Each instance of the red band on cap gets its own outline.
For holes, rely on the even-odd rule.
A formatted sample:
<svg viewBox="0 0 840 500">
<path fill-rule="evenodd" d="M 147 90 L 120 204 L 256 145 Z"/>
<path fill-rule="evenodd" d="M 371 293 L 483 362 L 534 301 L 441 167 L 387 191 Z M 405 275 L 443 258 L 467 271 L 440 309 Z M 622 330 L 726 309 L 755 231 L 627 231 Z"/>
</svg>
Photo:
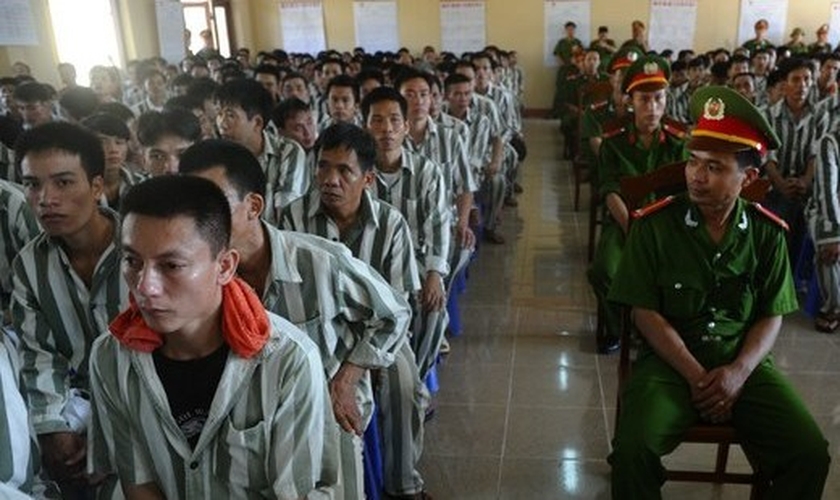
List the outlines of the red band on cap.
<svg viewBox="0 0 840 500">
<path fill-rule="evenodd" d="M 658 83 L 666 85 L 668 84 L 668 80 L 665 76 L 664 72 L 660 71 L 659 72 L 652 74 L 639 73 L 627 86 L 626 93 L 630 92 L 636 87 L 643 84 Z"/>
<path fill-rule="evenodd" d="M 726 116 L 720 119 L 709 119 L 701 116 L 696 126 L 692 132 L 692 137 L 697 136 L 714 138 L 745 145 L 754 148 L 764 155 L 768 149 L 767 141 L 763 134 L 759 132 L 756 128 L 734 116 Z"/>
</svg>

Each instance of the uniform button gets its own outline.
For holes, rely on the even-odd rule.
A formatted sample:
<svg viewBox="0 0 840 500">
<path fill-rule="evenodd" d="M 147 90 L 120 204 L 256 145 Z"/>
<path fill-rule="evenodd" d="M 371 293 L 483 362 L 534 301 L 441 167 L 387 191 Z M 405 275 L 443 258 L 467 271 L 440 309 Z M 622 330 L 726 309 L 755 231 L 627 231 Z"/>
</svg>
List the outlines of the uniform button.
<svg viewBox="0 0 840 500">
<path fill-rule="evenodd" d="M 680 283 L 675 283 L 673 288 L 678 290 L 682 288 L 682 284 Z"/>
<path fill-rule="evenodd" d="M 190 469 L 195 470 L 199 467 L 199 465 L 198 461 L 194 461 L 189 464 Z"/>
<path fill-rule="evenodd" d="M 711 313 L 714 313 L 718 310 L 714 307 L 712 307 L 709 309 Z"/>
<path fill-rule="evenodd" d="M 716 260 L 720 258 L 722 254 L 721 253 L 717 253 L 714 255 L 714 259 Z"/>
<path fill-rule="evenodd" d="M 714 322 L 709 322 L 707 326 L 708 326 L 709 329 L 714 329 L 716 325 L 716 323 Z"/>
</svg>

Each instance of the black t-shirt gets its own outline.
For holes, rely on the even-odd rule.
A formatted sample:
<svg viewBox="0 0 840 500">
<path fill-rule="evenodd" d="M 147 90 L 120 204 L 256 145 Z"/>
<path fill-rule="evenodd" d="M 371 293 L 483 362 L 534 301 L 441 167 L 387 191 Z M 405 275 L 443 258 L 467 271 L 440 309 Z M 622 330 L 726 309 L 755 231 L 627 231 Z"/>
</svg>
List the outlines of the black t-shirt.
<svg viewBox="0 0 840 500">
<path fill-rule="evenodd" d="M 184 361 L 170 359 L 161 354 L 159 349 L 154 351 L 153 356 L 156 371 L 164 387 L 173 417 L 192 448 L 196 445 L 207 418 L 212 401 L 226 362 L 229 350 L 227 343 L 206 357 Z"/>
</svg>

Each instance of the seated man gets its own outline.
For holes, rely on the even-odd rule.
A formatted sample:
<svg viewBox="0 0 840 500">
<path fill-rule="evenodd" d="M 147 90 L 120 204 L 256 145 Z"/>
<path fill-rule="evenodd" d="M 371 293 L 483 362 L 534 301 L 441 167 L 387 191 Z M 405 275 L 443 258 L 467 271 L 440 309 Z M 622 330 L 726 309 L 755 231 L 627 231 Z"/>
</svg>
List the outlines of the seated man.
<svg viewBox="0 0 840 500">
<path fill-rule="evenodd" d="M 315 188 L 285 209 L 280 228 L 310 233 L 345 244 L 355 256 L 370 265 L 384 277 L 392 287 L 407 298 L 420 290 L 420 277 L 413 250 L 410 227 L 397 208 L 373 198 L 367 189 L 374 181 L 374 166 L 376 159 L 376 145 L 373 138 L 360 128 L 350 124 L 340 123 L 325 129 L 320 140 Z M 375 387 L 381 427 L 385 492 L 395 498 L 423 499 L 423 480 L 416 467 L 422 453 L 425 410 L 430 397 L 419 376 L 414 354 L 407 342 L 397 353 L 395 362 L 388 368 L 379 371 Z"/>
<path fill-rule="evenodd" d="M 788 381 L 775 368 L 770 352 L 781 327 L 782 316 L 798 308 L 785 246 L 784 223 L 761 206 L 738 198 L 743 188 L 757 178 L 764 153 L 779 146 L 778 138 L 760 112 L 736 91 L 725 87 L 709 87 L 698 90 L 691 99 L 691 114 L 696 125 L 688 145 L 690 155 L 685 172 L 688 194 L 669 198 L 638 212 L 640 218 L 633 225 L 608 298 L 631 306 L 634 322 L 645 342 L 622 393 L 613 451 L 610 458 L 613 498 L 657 499 L 664 480 L 660 457 L 676 449 L 686 429 L 701 421 L 731 424 L 760 472 L 772 482 L 766 498 L 819 500 L 828 471 L 829 459 L 826 439 Z"/>
<path fill-rule="evenodd" d="M 198 118 L 190 111 L 183 109 L 174 109 L 163 112 L 149 112 L 140 116 L 137 126 L 138 130 L 137 135 L 143 151 L 144 171 L 150 176 L 156 176 L 177 173 L 181 154 L 190 146 L 201 139 L 201 126 Z"/>
<path fill-rule="evenodd" d="M 72 490 L 85 488 L 89 478 L 84 476 L 86 431 L 89 423 L 88 362 L 92 342 L 119 312 L 127 300 L 127 291 L 120 278 L 118 242 L 119 219 L 115 212 L 98 204 L 103 195 L 105 161 L 102 146 L 96 135 L 76 125 L 58 122 L 42 125 L 24 133 L 18 141 L 16 152 L 23 178 L 25 196 L 44 231 L 21 250 L 13 264 L 12 321 L 21 341 L 21 377 L 34 428 L 40 442 L 43 462 L 50 477 L 59 483 L 63 494 L 70 496 Z"/>
<path fill-rule="evenodd" d="M 266 312 L 253 290 L 236 276 L 238 253 L 230 248 L 231 210 L 223 193 L 211 181 L 168 175 L 138 185 L 123 198 L 121 248 L 124 255 L 122 269 L 131 294 L 131 305 L 112 322 L 109 333 L 99 337 L 90 354 L 91 386 L 95 408 L 90 443 L 92 469 L 99 473 L 115 473 L 127 498 L 262 498 L 300 499 L 318 487 L 333 483 L 335 470 L 321 467 L 324 450 L 335 450 L 335 429 L 327 402 L 326 386 L 317 346 L 286 320 Z"/>
<path fill-rule="evenodd" d="M 217 124 L 222 137 L 245 146 L 259 161 L 266 180 L 266 204 L 264 217 L 273 224 L 277 223 L 281 209 L 303 194 L 308 190 L 310 179 L 306 174 L 305 153 L 301 146 L 295 142 L 268 132 L 267 126 L 269 122 L 272 105 L 271 96 L 260 84 L 252 80 L 232 80 L 222 85 L 215 95 L 221 108 L 217 118 Z"/>
<path fill-rule="evenodd" d="M 328 381 L 335 419 L 340 426 L 341 482 L 337 497 L 349 500 L 364 498 L 362 474 L 361 436 L 370 421 L 373 399 L 369 371 L 390 366 L 407 338 L 410 312 L 407 301 L 398 293 L 371 267 L 353 257 L 344 246 L 312 235 L 282 231 L 261 219 L 264 202 L 265 178 L 255 158 L 243 147 L 227 141 L 206 141 L 196 145 L 185 153 L 180 165 L 182 174 L 202 176 L 215 182 L 226 195 L 230 203 L 234 221 L 231 245 L 241 255 L 237 274 L 254 288 L 268 310 L 285 318 L 305 330 L 318 345 Z"/>
<path fill-rule="evenodd" d="M 275 107 L 272 113 L 272 120 L 279 134 L 300 144 L 306 153 L 306 164 L 307 174 L 311 179 L 315 173 L 315 156 L 314 147 L 318 137 L 318 131 L 311 108 L 305 103 L 299 99 L 292 97 L 283 101 Z"/>
<path fill-rule="evenodd" d="M 325 115 L 319 125 L 319 130 L 323 130 L 336 123 L 343 122 L 350 123 L 361 126 L 361 121 L 359 113 L 360 93 L 360 89 L 356 79 L 347 75 L 338 75 L 329 81 L 326 88 L 327 115 Z"/>
</svg>

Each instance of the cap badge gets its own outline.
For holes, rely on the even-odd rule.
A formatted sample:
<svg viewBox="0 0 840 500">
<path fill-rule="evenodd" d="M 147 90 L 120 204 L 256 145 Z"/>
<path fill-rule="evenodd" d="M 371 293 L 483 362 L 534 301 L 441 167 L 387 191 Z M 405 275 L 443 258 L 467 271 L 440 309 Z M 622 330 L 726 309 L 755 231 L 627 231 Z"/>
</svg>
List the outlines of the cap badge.
<svg viewBox="0 0 840 500">
<path fill-rule="evenodd" d="M 646 75 L 655 75 L 659 70 L 659 66 L 657 63 L 653 62 L 649 62 L 649 63 L 644 64 L 643 70 Z"/>
<path fill-rule="evenodd" d="M 704 110 L 703 119 L 712 120 L 718 121 L 724 119 L 725 105 L 722 99 L 715 97 L 711 97 L 706 102 L 704 106 Z"/>
<path fill-rule="evenodd" d="M 638 58 L 638 53 L 636 52 L 630 51 L 632 52 L 628 52 L 626 56 L 626 59 L 631 62 L 635 62 Z"/>
</svg>

